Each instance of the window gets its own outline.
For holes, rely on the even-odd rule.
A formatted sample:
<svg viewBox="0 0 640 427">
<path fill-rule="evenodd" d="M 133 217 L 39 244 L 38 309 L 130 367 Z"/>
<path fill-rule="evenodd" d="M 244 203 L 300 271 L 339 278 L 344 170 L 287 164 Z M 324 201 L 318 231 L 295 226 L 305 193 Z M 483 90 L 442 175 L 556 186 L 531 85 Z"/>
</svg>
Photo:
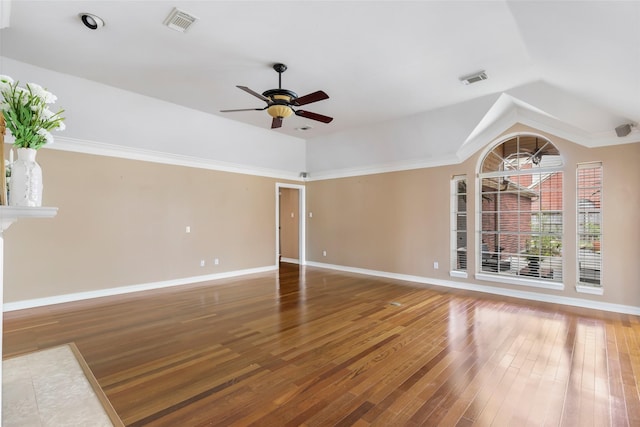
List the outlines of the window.
<svg viewBox="0 0 640 427">
<path fill-rule="evenodd" d="M 451 276 L 466 277 L 467 265 L 467 183 L 466 176 L 455 176 L 452 178 L 451 191 L 451 262 Z"/>
<path fill-rule="evenodd" d="M 479 176 L 481 193 L 479 226 L 479 275 L 487 274 L 511 283 L 525 283 L 556 289 L 563 286 L 556 283 L 562 283 L 563 183 L 562 162 L 559 151 L 550 141 L 540 137 L 529 135 L 519 135 L 497 145 L 483 159 Z"/>
<path fill-rule="evenodd" d="M 594 287 L 601 287 L 602 250 L 601 246 L 602 230 L 602 163 L 579 164 L 577 170 L 577 242 L 578 284 Z"/>
</svg>

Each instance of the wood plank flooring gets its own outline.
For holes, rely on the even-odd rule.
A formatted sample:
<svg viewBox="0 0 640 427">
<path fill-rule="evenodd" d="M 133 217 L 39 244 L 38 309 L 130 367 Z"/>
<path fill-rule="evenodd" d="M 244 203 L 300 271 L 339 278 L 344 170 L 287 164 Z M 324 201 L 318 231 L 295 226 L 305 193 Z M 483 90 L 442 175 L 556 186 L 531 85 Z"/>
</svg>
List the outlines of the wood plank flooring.
<svg viewBox="0 0 640 427">
<path fill-rule="evenodd" d="M 433 287 L 326 270 L 283 264 L 281 271 L 215 282 L 6 313 L 4 320 L 4 358 L 74 341 L 124 424 L 131 426 L 298 426 L 420 426 L 640 426 L 640 318 Z"/>
</svg>

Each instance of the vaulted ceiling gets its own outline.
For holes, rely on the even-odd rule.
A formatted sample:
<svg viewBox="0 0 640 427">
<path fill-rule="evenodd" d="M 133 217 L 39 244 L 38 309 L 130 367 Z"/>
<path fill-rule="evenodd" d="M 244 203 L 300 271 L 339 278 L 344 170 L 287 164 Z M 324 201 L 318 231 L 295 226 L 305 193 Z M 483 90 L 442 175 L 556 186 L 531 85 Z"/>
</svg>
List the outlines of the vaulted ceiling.
<svg viewBox="0 0 640 427">
<path fill-rule="evenodd" d="M 234 87 L 241 84 L 258 92 L 277 87 L 278 77 L 270 66 L 281 61 L 290 67 L 283 75 L 283 86 L 302 95 L 321 89 L 331 98 L 304 107 L 308 110 L 336 118 L 329 125 L 298 117 L 286 118 L 283 128 L 272 131 L 309 140 L 330 140 L 335 135 L 466 104 L 472 118 L 461 133 L 459 150 L 473 145 L 473 140 L 509 110 L 541 117 L 572 133 L 603 144 L 617 143 L 614 127 L 640 119 L 640 1 L 178 1 L 39 1 L 1 0 L 5 27 L 1 30 L 0 56 L 152 97 L 268 130 L 271 120 L 264 111 L 220 113 L 220 109 L 264 107 L 262 101 Z M 184 34 L 170 29 L 162 23 L 175 6 L 199 18 Z M 93 32 L 83 26 L 78 18 L 79 12 L 90 12 L 104 19 L 106 26 Z M 459 77 L 485 69 L 489 79 L 469 86 L 461 84 Z M 305 126 L 313 128 L 304 132 L 295 129 Z"/>
</svg>

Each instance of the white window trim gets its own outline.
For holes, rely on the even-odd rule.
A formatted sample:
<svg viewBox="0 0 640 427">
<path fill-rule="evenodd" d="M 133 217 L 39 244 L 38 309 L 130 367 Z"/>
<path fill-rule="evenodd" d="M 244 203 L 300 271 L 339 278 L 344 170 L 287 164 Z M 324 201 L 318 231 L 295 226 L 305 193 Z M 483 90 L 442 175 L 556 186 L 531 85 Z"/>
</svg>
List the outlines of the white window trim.
<svg viewBox="0 0 640 427">
<path fill-rule="evenodd" d="M 564 290 L 564 283 L 541 280 L 537 280 L 528 278 L 524 278 L 521 276 L 509 276 L 478 272 L 474 277 L 478 280 L 489 281 L 507 284 L 547 289 L 558 290 Z"/>
<path fill-rule="evenodd" d="M 466 271 L 454 270 L 449 271 L 450 277 L 463 278 L 468 278 L 468 274 Z"/>
<path fill-rule="evenodd" d="M 469 243 L 469 237 L 468 226 L 466 231 L 466 248 L 467 252 L 466 269 L 462 270 L 456 269 L 458 252 L 457 245 L 457 201 L 458 192 L 457 194 L 458 183 L 463 180 L 466 181 L 466 187 L 467 207 L 466 212 L 468 225 L 468 212 L 469 182 L 466 174 L 462 175 L 454 175 L 451 180 L 450 195 L 450 259 L 449 264 L 450 270 L 449 272 L 451 277 L 466 278 L 468 277 L 469 262 L 468 263 Z"/>
<path fill-rule="evenodd" d="M 580 275 L 579 244 L 580 239 L 579 226 L 579 204 L 578 171 L 582 169 L 588 169 L 600 166 L 602 175 L 600 188 L 601 192 L 600 208 L 600 232 L 601 244 L 603 239 L 604 212 L 603 208 L 604 204 L 604 169 L 602 160 L 592 162 L 578 163 L 576 170 L 576 184 L 575 188 L 576 194 L 576 228 L 575 232 L 576 248 L 576 256 L 575 263 L 577 283 L 576 288 L 576 292 L 597 295 L 604 295 L 603 280 L 603 272 L 604 268 L 602 252 L 600 252 L 600 284 L 593 284 L 579 281 Z"/>
<path fill-rule="evenodd" d="M 489 281 L 513 285 L 539 288 L 557 290 L 561 291 L 565 289 L 564 281 L 558 282 L 525 278 L 523 276 L 491 274 L 481 270 L 481 252 L 482 230 L 481 213 L 482 215 L 482 179 L 487 178 L 500 177 L 513 175 L 513 171 L 480 172 L 485 158 L 491 151 L 495 147 L 511 139 L 525 134 L 514 133 L 506 136 L 499 143 L 489 145 L 478 159 L 477 172 L 474 180 L 475 192 L 475 208 L 474 217 L 476 242 L 474 243 L 475 259 L 475 278 L 478 280 Z M 542 168 L 537 168 L 530 173 L 552 173 L 559 172 L 563 174 L 563 190 L 562 188 L 563 207 L 566 206 L 566 191 L 564 178 L 565 170 L 565 163 L 561 153 L 562 164 L 558 166 Z M 563 223 L 562 235 L 563 247 L 565 242 L 565 214 L 563 209 L 562 217 Z M 550 142 L 545 136 L 532 134 L 526 134 L 527 135 L 538 136 Z M 565 263 L 565 258 L 563 255 L 563 271 Z"/>
<path fill-rule="evenodd" d="M 577 283 L 575 288 L 577 293 L 582 293 L 596 295 L 602 295 L 604 294 L 604 290 L 602 286 L 594 286 L 596 285 L 589 286 L 579 283 Z"/>
</svg>

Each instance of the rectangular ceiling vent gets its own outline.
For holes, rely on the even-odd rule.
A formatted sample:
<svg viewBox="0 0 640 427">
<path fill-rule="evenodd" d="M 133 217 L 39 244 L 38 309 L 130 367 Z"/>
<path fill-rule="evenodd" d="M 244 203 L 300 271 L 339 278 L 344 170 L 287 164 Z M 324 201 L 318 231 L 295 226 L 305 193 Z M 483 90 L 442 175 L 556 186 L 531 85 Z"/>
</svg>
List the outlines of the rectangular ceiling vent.
<svg viewBox="0 0 640 427">
<path fill-rule="evenodd" d="M 468 85 L 482 81 L 487 79 L 488 77 L 485 71 L 484 70 L 467 76 L 461 77 L 460 80 L 464 85 Z"/>
<path fill-rule="evenodd" d="M 174 7 L 174 8 L 165 20 L 163 24 L 174 30 L 184 33 L 198 18 L 188 13 Z"/>
</svg>

